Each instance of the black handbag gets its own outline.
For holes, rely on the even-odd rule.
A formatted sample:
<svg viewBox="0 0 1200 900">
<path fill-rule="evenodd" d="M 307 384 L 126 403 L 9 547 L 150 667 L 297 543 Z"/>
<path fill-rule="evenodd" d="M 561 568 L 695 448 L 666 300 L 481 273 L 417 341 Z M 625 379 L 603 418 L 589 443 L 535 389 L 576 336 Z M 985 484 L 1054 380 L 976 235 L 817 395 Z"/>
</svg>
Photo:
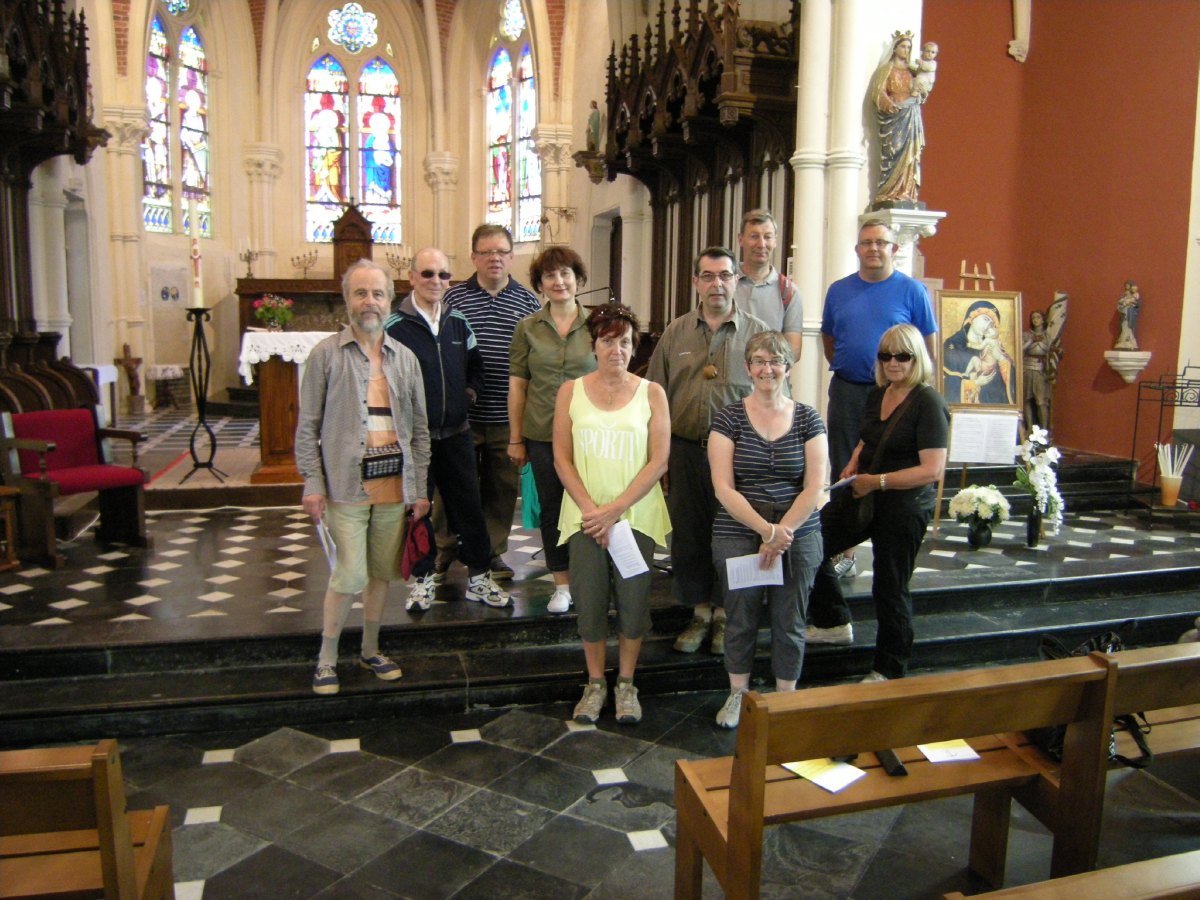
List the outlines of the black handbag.
<svg viewBox="0 0 1200 900">
<path fill-rule="evenodd" d="M 1152 730 L 1143 712 L 1114 716 L 1108 751 L 1110 761 L 1135 769 L 1146 768 L 1153 760 L 1153 753 L 1144 737 Z M 1069 648 L 1054 636 L 1043 633 L 1039 640 L 1039 657 L 1044 660 L 1063 659 L 1073 657 L 1085 656 L 1094 651 L 1112 653 L 1124 650 L 1124 642 L 1120 634 L 1115 631 L 1108 631 L 1091 637 L 1073 649 Z M 1066 726 L 1060 725 L 1032 730 L 1028 734 L 1030 740 L 1052 758 L 1061 762 L 1066 731 Z M 1131 735 L 1141 754 L 1139 758 L 1129 758 L 1117 752 L 1116 735 L 1122 729 Z M 1122 628 L 1131 629 L 1134 623 L 1130 620 Z"/>
</svg>

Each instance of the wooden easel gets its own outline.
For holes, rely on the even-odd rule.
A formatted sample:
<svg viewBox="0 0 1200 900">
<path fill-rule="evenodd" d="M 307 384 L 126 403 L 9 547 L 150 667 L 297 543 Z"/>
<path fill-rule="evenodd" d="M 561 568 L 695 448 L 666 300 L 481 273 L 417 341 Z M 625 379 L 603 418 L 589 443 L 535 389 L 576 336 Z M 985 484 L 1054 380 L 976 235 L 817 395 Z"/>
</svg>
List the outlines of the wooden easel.
<svg viewBox="0 0 1200 900">
<path fill-rule="evenodd" d="M 971 273 L 967 271 L 967 261 L 962 259 L 960 266 L 959 290 L 966 290 L 965 282 L 969 280 L 974 282 L 973 290 L 995 290 L 995 279 L 990 262 L 985 262 L 986 273 L 979 272 L 978 264 L 973 264 Z M 980 282 L 985 282 L 985 288 L 980 288 Z"/>
</svg>

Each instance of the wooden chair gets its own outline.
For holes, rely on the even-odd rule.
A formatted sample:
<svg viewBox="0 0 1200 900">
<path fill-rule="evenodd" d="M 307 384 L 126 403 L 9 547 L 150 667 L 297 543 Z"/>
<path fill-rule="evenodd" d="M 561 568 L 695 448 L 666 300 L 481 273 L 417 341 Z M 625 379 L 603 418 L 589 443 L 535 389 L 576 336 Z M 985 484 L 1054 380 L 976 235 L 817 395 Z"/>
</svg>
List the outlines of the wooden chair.
<svg viewBox="0 0 1200 900">
<path fill-rule="evenodd" d="M 144 483 L 147 474 L 137 467 L 137 443 L 144 438 L 139 432 L 97 427 L 103 413 L 96 407 L 89 409 L 47 410 L 20 414 L 0 413 L 0 469 L 5 485 L 21 489 L 19 553 L 24 558 L 36 558 L 52 566 L 62 565 L 62 557 L 57 553 L 54 508 L 56 498 L 88 492 L 99 492 L 100 524 L 96 534 L 98 540 L 146 546 Z M 133 453 L 133 467 L 113 465 L 110 438 L 130 440 Z"/>
<path fill-rule="evenodd" d="M 102 897 L 108 900 L 156 900 L 174 897 L 171 834 L 168 806 L 127 813 L 117 743 L 106 739 L 93 746 L 0 752 L 0 898 L 66 898 Z"/>
</svg>

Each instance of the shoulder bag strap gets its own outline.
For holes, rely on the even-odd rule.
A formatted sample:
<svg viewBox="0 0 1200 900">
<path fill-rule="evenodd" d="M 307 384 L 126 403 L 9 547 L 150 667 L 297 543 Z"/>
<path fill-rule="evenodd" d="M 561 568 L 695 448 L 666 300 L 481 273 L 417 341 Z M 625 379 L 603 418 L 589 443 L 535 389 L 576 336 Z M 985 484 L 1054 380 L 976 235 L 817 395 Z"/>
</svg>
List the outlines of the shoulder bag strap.
<svg viewBox="0 0 1200 900">
<path fill-rule="evenodd" d="M 918 393 L 925 389 L 925 385 L 916 385 L 893 413 L 877 447 L 873 455 L 871 468 L 865 474 L 874 474 L 874 470 L 882 458 L 884 448 L 894 429 L 901 419 L 911 406 Z"/>
</svg>

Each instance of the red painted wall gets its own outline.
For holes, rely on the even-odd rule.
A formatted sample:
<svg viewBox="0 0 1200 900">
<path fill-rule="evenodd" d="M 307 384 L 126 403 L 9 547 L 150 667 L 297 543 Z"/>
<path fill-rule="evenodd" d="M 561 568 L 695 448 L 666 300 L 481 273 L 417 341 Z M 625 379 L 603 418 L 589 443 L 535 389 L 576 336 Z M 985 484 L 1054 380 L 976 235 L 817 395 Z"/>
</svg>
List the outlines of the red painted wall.
<svg viewBox="0 0 1200 900">
<path fill-rule="evenodd" d="M 1143 381 L 1175 371 L 1181 319 L 1200 46 L 1200 4 L 1192 0 L 1049 0 L 1033 3 L 1030 54 L 1022 65 L 1006 55 L 1012 27 L 1010 0 L 925 0 L 922 38 L 940 43 L 938 79 L 925 111 L 926 137 L 921 200 L 949 214 L 935 238 L 921 242 L 927 273 L 957 287 L 960 261 L 993 263 L 997 290 L 1021 290 L 1026 310 L 1045 308 L 1058 288 L 1072 296 L 1053 416 L 1057 444 L 1116 456 L 1130 454 L 1138 387 L 1125 384 L 1103 361 L 1117 334 L 1116 302 L 1127 278 L 1139 282 L 1143 302 L 1138 331 L 1140 348 L 1154 352 Z M 1137 457 L 1152 457 L 1153 430 L 1139 427 Z"/>
</svg>

